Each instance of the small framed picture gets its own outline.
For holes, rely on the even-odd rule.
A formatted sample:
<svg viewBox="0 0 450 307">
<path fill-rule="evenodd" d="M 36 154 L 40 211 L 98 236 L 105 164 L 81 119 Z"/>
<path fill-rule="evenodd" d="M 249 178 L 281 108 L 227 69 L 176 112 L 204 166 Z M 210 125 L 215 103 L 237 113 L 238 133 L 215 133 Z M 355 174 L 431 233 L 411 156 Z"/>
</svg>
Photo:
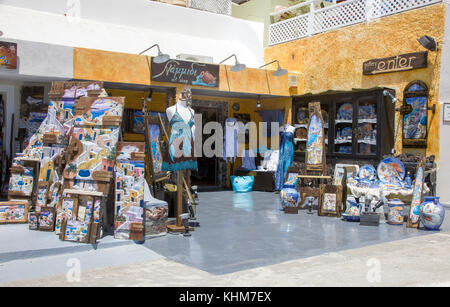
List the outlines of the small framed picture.
<svg viewBox="0 0 450 307">
<path fill-rule="evenodd" d="M 28 215 L 28 210 L 29 202 L 26 200 L 22 201 L 12 201 L 0 202 L 0 224 L 17 223 L 27 223 Z"/>
<path fill-rule="evenodd" d="M 49 207 L 42 207 L 40 212 L 39 215 L 39 230 L 48 231 L 54 231 L 55 221 L 55 208 Z"/>
<path fill-rule="evenodd" d="M 39 217 L 39 213 L 34 212 L 30 212 L 28 216 L 29 230 L 38 230 L 38 225 L 39 225 L 38 221 Z"/>
<path fill-rule="evenodd" d="M 47 206 L 48 192 L 49 185 L 48 182 L 44 182 L 40 181 L 38 184 L 37 198 L 36 201 L 35 206 L 35 210 L 36 212 L 40 212 L 41 208 Z"/>
<path fill-rule="evenodd" d="M 342 186 L 338 185 L 328 185 L 322 184 L 320 187 L 319 203 L 318 210 L 318 216 L 327 216 L 340 217 L 341 213 L 342 193 Z"/>
<path fill-rule="evenodd" d="M 443 106 L 443 122 L 446 123 L 450 124 L 450 103 L 444 103 Z"/>
<path fill-rule="evenodd" d="M 64 197 L 62 201 L 62 205 L 61 209 L 63 216 L 69 218 L 67 219 L 75 218 L 77 214 L 78 200 L 77 198 L 68 197 Z"/>
</svg>

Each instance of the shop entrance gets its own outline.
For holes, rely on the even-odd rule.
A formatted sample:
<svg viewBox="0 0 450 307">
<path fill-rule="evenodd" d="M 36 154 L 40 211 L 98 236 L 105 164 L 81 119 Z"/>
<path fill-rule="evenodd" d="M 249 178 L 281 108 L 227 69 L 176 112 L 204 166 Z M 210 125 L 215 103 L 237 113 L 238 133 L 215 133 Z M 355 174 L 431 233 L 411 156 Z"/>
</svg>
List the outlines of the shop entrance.
<svg viewBox="0 0 450 307">
<path fill-rule="evenodd" d="M 226 180 L 226 163 L 219 157 L 212 157 L 210 158 L 203 156 L 197 158 L 198 166 L 198 171 L 191 172 L 191 184 L 211 189 L 224 187 Z M 202 128 L 209 122 L 219 122 L 223 127 L 228 111 L 228 106 L 226 102 L 203 101 L 193 100 L 193 108 L 196 114 L 202 114 Z M 202 145 L 212 134 L 202 134 Z"/>
</svg>

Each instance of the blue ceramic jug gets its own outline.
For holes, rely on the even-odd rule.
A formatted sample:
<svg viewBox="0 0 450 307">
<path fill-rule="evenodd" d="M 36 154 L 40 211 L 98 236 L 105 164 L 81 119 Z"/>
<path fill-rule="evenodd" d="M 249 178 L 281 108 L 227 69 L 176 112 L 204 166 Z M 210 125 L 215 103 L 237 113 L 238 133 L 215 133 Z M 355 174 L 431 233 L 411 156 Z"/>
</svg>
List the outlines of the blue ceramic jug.
<svg viewBox="0 0 450 307">
<path fill-rule="evenodd" d="M 359 203 L 352 201 L 348 200 L 347 202 L 351 205 L 343 215 L 342 213 L 343 218 L 347 221 L 351 221 L 358 222 L 360 221 L 361 208 L 362 209 Z"/>
<path fill-rule="evenodd" d="M 445 209 L 439 201 L 439 197 L 425 196 L 425 201 L 421 205 L 420 215 L 420 219 L 427 230 L 439 230 L 443 222 L 445 215 Z"/>
</svg>

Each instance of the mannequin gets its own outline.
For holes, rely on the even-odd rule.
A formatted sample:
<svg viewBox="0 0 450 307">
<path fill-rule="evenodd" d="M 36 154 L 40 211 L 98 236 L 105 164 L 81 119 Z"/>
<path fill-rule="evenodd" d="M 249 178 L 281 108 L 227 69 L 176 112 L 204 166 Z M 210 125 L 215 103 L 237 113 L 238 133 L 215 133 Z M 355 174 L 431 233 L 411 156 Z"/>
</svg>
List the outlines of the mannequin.
<svg viewBox="0 0 450 307">
<path fill-rule="evenodd" d="M 166 114 L 172 128 L 169 141 L 169 150 L 166 154 L 162 166 L 162 171 L 197 170 L 197 162 L 194 153 L 194 137 L 195 133 L 194 110 L 188 106 L 192 96 L 190 88 L 186 87 L 182 92 L 176 104 L 166 109 Z"/>
<path fill-rule="evenodd" d="M 293 136 L 295 131 L 295 127 L 294 127 L 289 124 L 284 124 L 280 129 L 280 134 L 281 140 L 279 152 L 279 161 L 276 172 L 275 177 L 275 190 L 278 191 L 283 187 L 285 176 L 288 168 L 293 162 L 293 154 L 294 150 L 292 140 L 293 142 Z"/>
<path fill-rule="evenodd" d="M 185 87 L 181 93 L 177 103 L 166 110 L 166 114 L 171 126 L 171 131 L 169 141 L 169 146 L 168 150 L 164 152 L 162 167 L 163 171 L 177 172 L 177 196 L 176 219 L 176 225 L 168 225 L 169 231 L 176 232 L 181 232 L 185 230 L 181 216 L 182 212 L 183 194 L 183 183 L 185 174 L 189 178 L 189 170 L 198 170 L 197 162 L 194 153 L 194 137 L 195 133 L 194 110 L 188 106 L 192 99 L 192 94 L 190 88 Z M 188 185 L 187 189 L 191 188 Z"/>
</svg>

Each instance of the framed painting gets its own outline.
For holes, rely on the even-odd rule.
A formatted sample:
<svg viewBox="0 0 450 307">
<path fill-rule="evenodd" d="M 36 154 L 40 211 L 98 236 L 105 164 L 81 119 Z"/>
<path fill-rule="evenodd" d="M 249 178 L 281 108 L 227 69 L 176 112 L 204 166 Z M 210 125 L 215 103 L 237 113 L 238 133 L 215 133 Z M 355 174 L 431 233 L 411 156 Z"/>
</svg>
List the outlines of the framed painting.
<svg viewBox="0 0 450 307">
<path fill-rule="evenodd" d="M 39 213 L 39 220 L 38 218 L 39 224 L 39 230 L 46 231 L 54 231 L 56 217 L 55 216 L 55 208 L 49 207 L 42 207 L 40 212 Z"/>
<path fill-rule="evenodd" d="M 309 105 L 309 111 L 310 117 L 308 127 L 306 149 L 305 155 L 306 171 L 309 172 L 319 172 L 323 173 L 325 170 L 326 161 L 325 160 L 324 141 L 325 137 L 324 130 L 324 124 L 323 120 L 320 106 L 320 102 L 310 102 Z"/>
<path fill-rule="evenodd" d="M 359 169 L 359 165 L 353 164 L 336 164 L 335 167 L 333 184 L 336 185 L 342 185 L 342 180 L 344 176 L 344 170 L 346 171 L 347 175 L 347 181 L 351 180 L 358 175 Z"/>
<path fill-rule="evenodd" d="M 417 167 L 415 181 L 413 188 L 412 200 L 411 203 L 410 210 L 407 222 L 407 227 L 412 228 L 418 228 L 420 220 L 420 207 L 423 201 L 423 189 L 425 174 L 425 165 L 426 161 L 425 158 L 422 158 Z"/>
<path fill-rule="evenodd" d="M 407 85 L 404 91 L 404 103 L 402 108 L 403 122 L 403 146 L 408 147 L 417 147 L 422 148 L 427 146 L 428 127 L 428 101 L 429 91 L 427 86 L 424 82 L 416 80 Z"/>
<path fill-rule="evenodd" d="M 78 99 L 74 106 L 74 126 L 120 126 L 122 119 L 124 109 L 125 99 L 124 97 L 83 97 Z"/>
<path fill-rule="evenodd" d="M 27 223 L 28 219 L 28 210 L 29 202 L 26 200 L 22 201 L 12 201 L 0 202 L 0 224 L 17 223 Z"/>
<path fill-rule="evenodd" d="M 342 197 L 342 186 L 332 185 L 328 185 L 322 184 L 320 187 L 320 191 L 318 209 L 318 216 L 325 216 L 340 217 L 341 213 Z"/>
<path fill-rule="evenodd" d="M 90 231 L 89 223 L 86 223 L 75 220 L 66 220 L 63 224 L 63 228 L 61 232 L 60 238 L 65 241 L 70 241 L 84 243 L 88 243 L 89 239 L 89 229 Z"/>
<path fill-rule="evenodd" d="M 35 204 L 35 210 L 36 212 L 40 212 L 41 208 L 46 207 L 48 198 L 48 193 L 49 183 L 47 182 L 40 181 L 38 184 L 37 192 L 37 196 Z"/>
<path fill-rule="evenodd" d="M 39 213 L 34 212 L 30 212 L 28 215 L 28 218 L 29 230 L 38 230 L 39 224 Z"/>
</svg>

